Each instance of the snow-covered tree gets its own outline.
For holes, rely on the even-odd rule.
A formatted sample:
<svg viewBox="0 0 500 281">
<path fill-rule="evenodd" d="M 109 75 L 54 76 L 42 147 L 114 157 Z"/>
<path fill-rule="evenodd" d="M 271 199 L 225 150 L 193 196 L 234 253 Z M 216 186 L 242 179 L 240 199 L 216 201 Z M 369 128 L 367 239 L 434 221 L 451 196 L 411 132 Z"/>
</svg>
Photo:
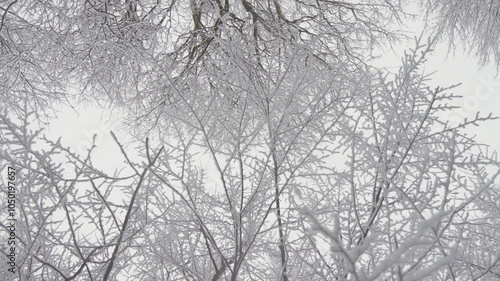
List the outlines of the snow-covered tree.
<svg viewBox="0 0 500 281">
<path fill-rule="evenodd" d="M 415 47 L 403 56 L 401 69 L 394 75 L 370 66 L 367 53 L 377 44 L 395 37 L 390 22 L 404 16 L 401 1 L 125 1 L 36 1 L 12 2 L 4 8 L 0 33 L 3 66 L 0 71 L 6 86 L 2 107 L 12 107 L 0 112 L 0 166 L 14 165 L 18 171 L 19 243 L 17 277 L 21 280 L 441 280 L 491 279 L 498 277 L 498 237 L 495 226 L 498 209 L 498 162 L 493 154 L 465 134 L 466 128 L 494 118 L 481 115 L 453 126 L 444 121 L 442 114 L 454 109 L 451 101 L 461 98 L 453 93 L 455 86 L 433 89 L 428 86 L 430 77 L 422 69 L 432 45 L 417 38 Z M 65 101 L 69 88 L 78 93 L 81 100 L 122 107 L 127 110 L 127 127 L 137 139 L 137 150 L 129 149 L 111 132 L 124 163 L 113 173 L 102 172 L 93 165 L 94 146 L 81 156 L 60 142 L 46 139 L 35 125 L 55 101 Z"/>
<path fill-rule="evenodd" d="M 479 57 L 480 63 L 484 65 L 491 62 L 499 66 L 500 64 L 500 44 L 497 38 L 500 37 L 500 2 L 493 0 L 466 1 L 462 0 L 422 0 L 423 5 L 427 11 L 430 26 L 440 37 L 449 39 L 449 47 L 454 48 L 456 44 L 462 44 L 467 51 Z"/>
</svg>

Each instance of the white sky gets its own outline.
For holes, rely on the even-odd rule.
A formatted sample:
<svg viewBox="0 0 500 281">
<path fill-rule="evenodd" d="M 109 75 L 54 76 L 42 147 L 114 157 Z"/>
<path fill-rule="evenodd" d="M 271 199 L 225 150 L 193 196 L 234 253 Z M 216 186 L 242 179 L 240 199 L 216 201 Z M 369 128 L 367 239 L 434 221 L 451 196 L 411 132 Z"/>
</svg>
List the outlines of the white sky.
<svg viewBox="0 0 500 281">
<path fill-rule="evenodd" d="M 122 167 L 125 159 L 122 154 L 118 146 L 110 134 L 110 129 L 114 132 L 120 140 L 131 140 L 127 137 L 127 133 L 120 127 L 119 112 L 112 112 L 108 109 L 104 109 L 88 105 L 86 106 L 77 106 L 75 110 L 68 108 L 61 108 L 57 118 L 53 119 L 49 126 L 45 132 L 48 137 L 54 140 L 61 136 L 61 143 L 81 155 L 86 155 L 89 148 L 91 147 L 93 136 L 96 135 L 95 143 L 96 147 L 92 155 L 92 162 L 96 168 L 108 173 L 113 173 L 117 168 Z M 127 148 L 127 141 L 123 141 L 122 145 Z M 131 148 L 126 151 L 133 153 L 134 149 Z"/>
</svg>

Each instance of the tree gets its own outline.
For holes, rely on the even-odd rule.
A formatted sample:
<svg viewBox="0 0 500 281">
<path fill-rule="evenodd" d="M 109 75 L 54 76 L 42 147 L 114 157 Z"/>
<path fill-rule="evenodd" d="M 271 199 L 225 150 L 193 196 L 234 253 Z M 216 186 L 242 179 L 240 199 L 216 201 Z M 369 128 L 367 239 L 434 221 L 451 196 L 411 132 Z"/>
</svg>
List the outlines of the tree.
<svg viewBox="0 0 500 281">
<path fill-rule="evenodd" d="M 497 1 L 472 1 L 474 2 L 451 0 L 427 0 L 422 2 L 427 11 L 432 27 L 437 34 L 449 39 L 449 46 L 453 48 L 456 43 L 460 42 L 464 44 L 466 50 L 478 56 L 481 64 L 484 65 L 491 62 L 498 66 L 500 63 L 500 46 L 497 39 L 500 31 L 500 3 Z"/>
<path fill-rule="evenodd" d="M 37 113 L 47 109 L 49 101 L 55 99 L 63 101 L 68 97 L 67 92 L 77 92 L 81 101 L 93 96 L 100 100 L 106 96 L 109 103 L 124 105 L 133 104 L 131 110 L 136 116 L 152 110 L 160 102 L 171 102 L 172 83 L 181 83 L 185 77 L 196 76 L 207 67 L 205 58 L 215 60 L 224 57 L 224 45 L 239 43 L 246 44 L 245 55 L 256 63 L 270 54 L 267 50 L 278 48 L 285 44 L 299 44 L 311 48 L 313 55 L 326 63 L 345 63 L 349 60 L 356 64 L 363 62 L 363 52 L 379 42 L 394 39 L 395 34 L 389 30 L 390 20 L 402 13 L 399 1 L 362 1 L 358 3 L 348 3 L 332 1 L 223 1 L 156 1 L 106 1 L 15 1 L 4 4 L 0 32 L 3 64 L 2 71 L 2 80 L 8 103 L 15 107 L 22 98 L 30 101 L 30 105 Z"/>
<path fill-rule="evenodd" d="M 2 105 L 17 105 L 10 111 L 0 113 L 1 166 L 16 165 L 19 174 L 20 232 L 18 275 L 21 280 L 450 280 L 497 277 L 497 238 L 490 224 L 498 210 L 497 189 L 498 161 L 464 133 L 465 128 L 493 118 L 479 115 L 454 127 L 442 120 L 441 113 L 454 109 L 448 103 L 459 97 L 451 93 L 454 87 L 431 89 L 425 83 L 431 78 L 420 70 L 433 44 L 416 39 L 416 47 L 404 56 L 400 70 L 395 76 L 369 66 L 363 55 L 376 41 L 393 36 L 382 20 L 401 13 L 398 2 L 345 3 L 332 1 L 234 2 L 179 1 L 151 3 L 144 1 L 68 2 L 18 2 L 5 9 L 2 37 L 7 46 L 23 46 L 20 35 L 31 34 L 30 40 L 53 38 L 40 45 L 32 43 L 29 60 L 20 60 L 18 65 L 45 65 L 59 50 L 65 54 L 44 74 L 63 89 L 73 82 L 84 98 L 106 99 L 128 109 L 130 123 L 138 140 L 140 157 L 136 160 L 113 133 L 117 147 L 123 154 L 124 167 L 117 167 L 116 173 L 106 174 L 92 165 L 93 147 L 84 155 L 77 155 L 58 141 L 51 141 L 28 129 L 37 117 L 37 88 L 24 93 L 20 89 L 38 77 L 36 71 L 28 71 L 30 78 L 12 84 L 11 92 L 24 103 L 7 99 Z M 469 239 L 470 234 L 481 239 L 480 245 Z M 51 44 L 60 49 L 43 52 Z M 2 73 L 17 73 L 6 66 Z M 67 45 L 56 44 L 63 37 Z M 58 98 L 47 94 L 48 102 Z M 5 57 L 17 57 L 15 51 Z"/>
</svg>

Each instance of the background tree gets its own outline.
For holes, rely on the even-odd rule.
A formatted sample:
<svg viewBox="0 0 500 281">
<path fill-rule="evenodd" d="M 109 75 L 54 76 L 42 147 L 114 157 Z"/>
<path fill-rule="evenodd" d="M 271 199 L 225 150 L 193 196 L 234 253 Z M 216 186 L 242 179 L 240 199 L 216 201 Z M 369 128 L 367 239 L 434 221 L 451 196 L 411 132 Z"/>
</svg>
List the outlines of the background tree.
<svg viewBox="0 0 500 281">
<path fill-rule="evenodd" d="M 1 33 L 5 62 L 1 71 L 7 85 L 3 106 L 13 106 L 12 111 L 1 113 L 2 167 L 13 163 L 19 170 L 21 215 L 19 279 L 25 280 L 450 280 L 497 277 L 497 239 L 490 225 L 498 209 L 496 177 L 499 171 L 496 158 L 464 133 L 465 128 L 492 117 L 479 115 L 452 128 L 439 114 L 454 109 L 448 103 L 459 97 L 452 93 L 453 87 L 430 89 L 427 84 L 429 77 L 420 70 L 432 45 L 421 42 L 403 58 L 401 70 L 393 76 L 369 66 L 366 54 L 379 41 L 395 38 L 389 27 L 392 20 L 404 15 L 400 2 L 270 1 L 180 1 L 155 2 L 131 1 L 16 2 L 4 8 Z M 66 98 L 70 83 L 82 98 L 127 108 L 129 125 L 138 140 L 140 157 L 136 159 L 114 134 L 125 164 L 110 175 L 92 166 L 92 147 L 86 155 L 78 155 L 62 145 L 29 130 L 30 124 L 42 117 L 38 106 Z M 477 244 L 471 236 L 481 239 Z"/>
<path fill-rule="evenodd" d="M 450 48 L 454 49 L 456 44 L 463 44 L 465 50 L 478 56 L 481 64 L 485 65 L 490 62 L 500 66 L 500 46 L 498 40 L 500 29 L 500 3 L 497 1 L 488 1 L 484 0 L 471 2 L 467 1 L 453 0 L 427 0 L 422 2 L 427 12 L 430 25 L 438 35 L 444 35 L 443 37 L 449 39 L 449 44 Z"/>
<path fill-rule="evenodd" d="M 37 112 L 47 110 L 49 102 L 55 98 L 64 101 L 70 92 L 78 92 L 78 100 L 86 100 L 93 96 L 98 100 L 113 104 L 132 105 L 130 110 L 136 117 L 145 114 L 162 102 L 172 102 L 172 82 L 181 85 L 186 77 L 212 69 L 204 59 L 219 60 L 226 44 L 245 44 L 246 57 L 256 63 L 284 44 L 297 44 L 310 47 L 312 55 L 326 63 L 362 63 L 366 52 L 377 43 L 395 39 L 395 34 L 389 28 L 392 19 L 401 17 L 400 1 L 363 1 L 354 3 L 329 1 L 223 1 L 116 1 L 108 1 L 13 1 L 4 3 L 0 32 L 2 56 L 2 78 L 6 102 L 14 106 L 24 97 Z"/>
</svg>

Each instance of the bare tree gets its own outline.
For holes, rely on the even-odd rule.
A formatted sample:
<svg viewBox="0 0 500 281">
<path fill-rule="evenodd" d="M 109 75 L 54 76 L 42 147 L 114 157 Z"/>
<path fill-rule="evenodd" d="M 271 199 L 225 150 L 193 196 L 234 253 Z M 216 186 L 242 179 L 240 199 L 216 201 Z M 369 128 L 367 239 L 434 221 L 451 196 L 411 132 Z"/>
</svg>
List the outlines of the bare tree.
<svg viewBox="0 0 500 281">
<path fill-rule="evenodd" d="M 498 167 L 494 157 L 483 152 L 481 146 L 461 133 L 462 128 L 490 118 L 481 116 L 454 127 L 440 121 L 439 112 L 453 109 L 446 103 L 457 97 L 445 89 L 429 89 L 425 84 L 428 77 L 418 72 L 430 47 L 419 44 L 406 58 L 400 72 L 393 78 L 370 69 L 357 73 L 345 72 L 311 61 L 309 50 L 292 47 L 278 49 L 276 67 L 265 70 L 246 60 L 233 48 L 231 64 L 220 66 L 217 77 L 199 77 L 178 93 L 179 102 L 165 108 L 157 118 L 155 142 L 165 148 L 153 149 L 149 139 L 144 144 L 142 163 L 135 163 L 115 136 L 129 174 L 106 175 L 91 166 L 91 153 L 82 159 L 57 142 L 41 139 L 27 130 L 30 114 L 21 115 L 22 124 L 2 114 L 2 134 L 7 150 L 2 150 L 5 160 L 19 167 L 23 231 L 20 237 L 22 251 L 18 274 L 22 280 L 119 280 L 123 279 L 170 280 L 265 280 L 277 278 L 284 280 L 371 280 L 388 278 L 410 280 L 463 279 L 497 275 L 495 268 L 498 258 L 491 249 L 494 238 L 482 239 L 487 246 L 474 244 L 468 236 L 491 237 L 491 229 L 487 227 L 498 205 L 491 199 L 497 189 L 493 181 L 498 173 L 488 176 L 482 167 Z M 331 251 L 324 251 L 325 242 L 331 244 Z M 65 170 L 59 165 L 64 156 Z M 234 99 L 220 99 L 223 94 Z"/>
<path fill-rule="evenodd" d="M 14 2 L 5 7 L 0 34 L 6 97 L 1 107 L 13 106 L 12 110 L 0 112 L 1 167 L 16 165 L 19 175 L 19 259 L 16 276 L 22 280 L 426 280 L 465 280 L 498 277 L 498 237 L 495 226 L 498 209 L 497 157 L 464 133 L 465 128 L 495 118 L 481 115 L 452 127 L 440 114 L 453 109 L 454 87 L 430 89 L 426 84 L 431 77 L 420 71 L 433 44 L 416 39 L 416 46 L 404 56 L 400 70 L 394 76 L 369 66 L 364 54 L 379 41 L 393 38 L 394 34 L 387 28 L 392 17 L 403 16 L 400 1 L 223 1 L 125 1 Z M 93 147 L 83 156 L 31 129 L 39 118 L 39 107 L 65 98 L 71 82 L 82 99 L 108 102 L 128 109 L 128 125 L 138 139 L 138 151 L 128 150 L 112 132 L 124 164 L 111 175 L 98 170 L 92 164 Z M 132 151 L 141 154 L 138 159 L 131 157 Z"/>
<path fill-rule="evenodd" d="M 394 39 L 396 34 L 389 29 L 391 20 L 404 16 L 399 1 L 363 1 L 354 3 L 330 1 L 202 1 L 140 1 L 132 0 L 78 1 L 12 1 L 2 4 L 0 39 L 2 87 L 6 102 L 14 106 L 24 98 L 38 114 L 49 109 L 50 101 L 57 100 L 67 102 L 68 92 L 77 92 L 77 100 L 89 100 L 92 96 L 101 101 L 103 96 L 111 104 L 130 105 L 135 115 L 144 114 L 152 110 L 159 102 L 171 103 L 172 82 L 182 84 L 185 77 L 196 76 L 201 72 L 212 70 L 206 59 L 217 60 L 225 55 L 224 45 L 240 43 L 246 45 L 245 56 L 257 64 L 273 50 L 285 44 L 309 45 L 312 55 L 326 63 L 362 63 L 367 51 L 376 44 Z M 160 68 L 168 73 L 169 80 Z"/>
<path fill-rule="evenodd" d="M 301 192 L 301 201 L 308 202 L 299 205 L 305 208 L 306 225 L 311 225 L 311 230 L 320 233 L 322 238 L 330 243 L 334 271 L 350 280 L 469 280 L 483 276 L 494 279 L 497 255 L 481 246 L 473 246 L 472 233 L 487 243 L 496 240 L 485 232 L 479 231 L 477 222 L 488 220 L 491 204 L 486 209 L 481 202 L 489 191 L 498 189 L 495 180 L 500 172 L 495 155 L 462 133 L 463 128 L 491 118 L 478 116 L 454 127 L 441 120 L 440 113 L 452 109 L 447 103 L 458 97 L 448 91 L 455 87 L 431 89 L 426 85 L 427 76 L 416 74 L 430 49 L 429 45 L 419 45 L 405 57 L 403 66 L 390 82 L 383 78 L 369 90 L 364 97 L 359 98 L 361 106 L 352 115 L 351 124 L 346 126 L 345 150 L 349 156 L 346 172 L 342 173 L 338 166 L 326 167 L 313 179 L 326 188 L 310 189 L 307 193 Z M 479 266 L 468 260 L 475 255 L 479 256 Z M 326 197 L 323 190 L 332 188 L 330 196 Z M 321 209 L 315 210 L 310 207 L 319 205 Z"/>
<path fill-rule="evenodd" d="M 482 65 L 492 62 L 496 65 L 500 65 L 500 45 L 496 39 L 500 34 L 500 3 L 497 1 L 488 1 L 484 0 L 478 1 L 438 0 L 421 1 L 427 12 L 430 25 L 439 36 L 449 39 L 449 46 L 454 49 L 455 44 L 463 43 L 465 50 L 478 56 Z"/>
</svg>

